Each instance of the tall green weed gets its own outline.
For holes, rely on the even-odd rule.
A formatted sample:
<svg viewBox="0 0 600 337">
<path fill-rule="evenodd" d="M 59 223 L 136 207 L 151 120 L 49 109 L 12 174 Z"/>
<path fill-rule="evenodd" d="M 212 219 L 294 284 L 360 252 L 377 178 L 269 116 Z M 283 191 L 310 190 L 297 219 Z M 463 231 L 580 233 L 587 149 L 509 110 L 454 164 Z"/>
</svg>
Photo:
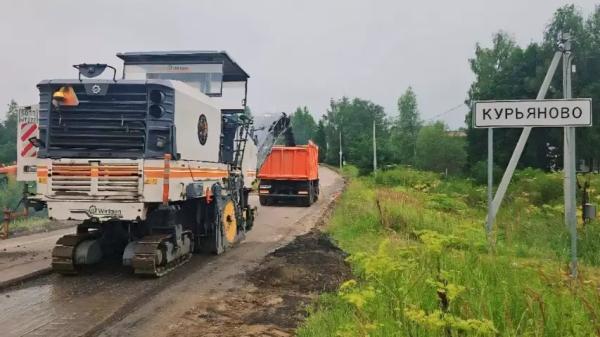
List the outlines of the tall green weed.
<svg viewBox="0 0 600 337">
<path fill-rule="evenodd" d="M 448 179 L 429 173 L 403 168 L 367 177 L 352 179 L 333 216 L 329 231 L 342 248 L 349 253 L 355 279 L 343 284 L 337 293 L 322 296 L 310 310 L 307 322 L 296 332 L 302 337 L 331 336 L 595 336 L 600 334 L 600 270 L 589 266 L 600 265 L 600 226 L 595 222 L 581 226 L 580 237 L 581 276 L 575 281 L 568 276 L 568 235 L 562 223 L 562 212 L 554 185 L 559 175 L 536 172 L 523 172 L 517 177 L 525 186 L 510 191 L 511 197 L 504 203 L 495 234 L 496 248 L 491 250 L 483 227 L 485 216 L 485 189 L 469 180 Z"/>
<path fill-rule="evenodd" d="M 23 183 L 17 182 L 13 177 L 9 177 L 5 184 L 3 182 L 0 186 L 0 210 L 4 210 L 6 208 L 11 209 L 11 210 L 17 206 L 22 197 L 23 189 Z"/>
</svg>

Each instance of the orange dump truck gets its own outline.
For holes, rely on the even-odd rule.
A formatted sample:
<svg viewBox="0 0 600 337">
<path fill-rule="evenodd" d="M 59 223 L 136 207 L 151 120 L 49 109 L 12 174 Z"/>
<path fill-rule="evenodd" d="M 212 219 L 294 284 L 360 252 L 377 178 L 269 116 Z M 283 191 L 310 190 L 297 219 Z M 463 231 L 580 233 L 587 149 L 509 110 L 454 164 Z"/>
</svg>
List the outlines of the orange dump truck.
<svg viewBox="0 0 600 337">
<path fill-rule="evenodd" d="M 318 147 L 310 141 L 308 145 L 291 147 L 281 146 L 274 146 L 270 154 L 259 171 L 258 178 L 260 179 L 259 190 L 259 197 L 261 205 L 270 205 L 278 203 L 280 201 L 298 201 L 305 206 L 309 206 L 318 199 L 319 191 L 318 158 Z"/>
</svg>

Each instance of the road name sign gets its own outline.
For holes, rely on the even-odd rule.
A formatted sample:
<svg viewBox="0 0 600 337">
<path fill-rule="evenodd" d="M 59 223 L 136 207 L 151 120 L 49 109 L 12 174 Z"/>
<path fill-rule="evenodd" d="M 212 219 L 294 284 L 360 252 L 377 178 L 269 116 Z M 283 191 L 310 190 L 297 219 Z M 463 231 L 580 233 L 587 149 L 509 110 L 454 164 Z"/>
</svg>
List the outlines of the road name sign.
<svg viewBox="0 0 600 337">
<path fill-rule="evenodd" d="M 592 125 L 592 100 L 583 98 L 585 99 L 529 100 L 484 101 L 478 101 L 474 103 L 474 128 L 492 128 L 496 127 L 500 128 L 513 127 L 564 127 L 568 126 L 579 127 L 588 127 Z"/>
</svg>

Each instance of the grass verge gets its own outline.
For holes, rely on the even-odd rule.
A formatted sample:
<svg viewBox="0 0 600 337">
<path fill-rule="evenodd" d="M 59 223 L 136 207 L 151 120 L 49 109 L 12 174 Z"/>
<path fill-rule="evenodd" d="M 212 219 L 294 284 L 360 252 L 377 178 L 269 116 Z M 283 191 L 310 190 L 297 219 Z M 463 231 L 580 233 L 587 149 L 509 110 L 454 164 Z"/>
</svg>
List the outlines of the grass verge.
<svg viewBox="0 0 600 337">
<path fill-rule="evenodd" d="M 344 283 L 337 292 L 324 294 L 309 309 L 309 318 L 296 332 L 300 337 L 328 336 L 600 336 L 600 328 L 599 225 L 595 223 L 580 226 L 581 274 L 575 281 L 568 276 L 568 236 L 562 223 L 561 196 L 556 194 L 554 183 L 559 175 L 525 171 L 516 177 L 518 184 L 511 190 L 498 221 L 494 237 L 494 248 L 490 250 L 483 228 L 485 213 L 485 189 L 465 179 L 443 179 L 436 174 L 405 169 L 398 169 L 372 177 L 352 178 L 333 215 L 328 231 L 343 250 L 349 253 L 354 279 Z"/>
</svg>

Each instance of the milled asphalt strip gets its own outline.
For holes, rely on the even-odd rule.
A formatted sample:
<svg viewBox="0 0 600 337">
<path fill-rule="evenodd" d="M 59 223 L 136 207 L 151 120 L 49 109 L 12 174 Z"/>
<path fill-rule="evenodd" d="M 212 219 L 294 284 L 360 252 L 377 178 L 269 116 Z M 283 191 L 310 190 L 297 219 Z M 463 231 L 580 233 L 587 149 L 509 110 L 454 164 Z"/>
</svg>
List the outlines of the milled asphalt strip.
<svg viewBox="0 0 600 337">
<path fill-rule="evenodd" d="M 7 255 L 0 260 L 0 291 L 15 285 L 51 272 L 50 264 L 51 258 L 51 252 L 56 242 L 61 236 L 74 232 L 74 228 L 71 224 L 60 228 L 45 232 L 40 232 L 27 235 L 18 236 L 0 241 L 0 256 Z"/>
<path fill-rule="evenodd" d="M 4 281 L 0 281 L 0 291 L 27 281 L 44 275 L 51 274 L 52 270 L 51 266 L 48 266 L 17 277 Z"/>
<path fill-rule="evenodd" d="M 70 227 L 58 229 L 53 231 L 21 236 L 0 241 L 0 255 L 5 254 L 9 255 L 3 263 L 0 263 L 0 291 L 31 279 L 50 273 L 51 269 L 50 263 L 51 259 L 51 251 L 59 237 L 65 234 L 73 232 L 74 228 Z M 10 261 L 10 254 L 21 255 Z"/>
</svg>

